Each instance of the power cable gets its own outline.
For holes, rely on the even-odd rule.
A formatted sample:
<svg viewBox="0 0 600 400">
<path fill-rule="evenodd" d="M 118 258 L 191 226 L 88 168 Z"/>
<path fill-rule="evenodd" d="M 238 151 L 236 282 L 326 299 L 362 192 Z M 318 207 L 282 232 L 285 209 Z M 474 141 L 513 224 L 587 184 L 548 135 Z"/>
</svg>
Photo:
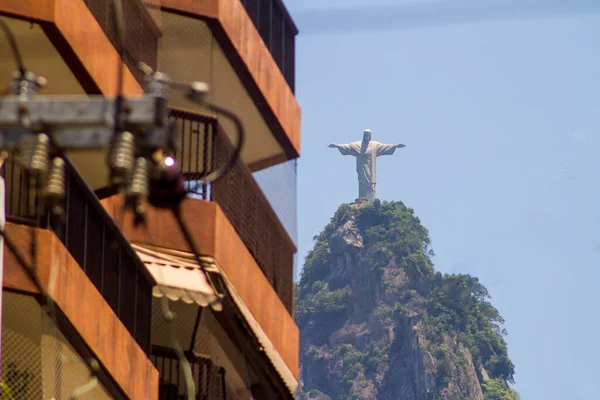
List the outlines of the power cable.
<svg viewBox="0 0 600 400">
<path fill-rule="evenodd" d="M 8 41 L 14 58 L 18 69 L 22 76 L 24 75 L 26 71 L 21 54 L 18 47 L 15 36 L 6 22 L 6 21 L 0 18 L 0 27 L 3 31 Z"/>
</svg>

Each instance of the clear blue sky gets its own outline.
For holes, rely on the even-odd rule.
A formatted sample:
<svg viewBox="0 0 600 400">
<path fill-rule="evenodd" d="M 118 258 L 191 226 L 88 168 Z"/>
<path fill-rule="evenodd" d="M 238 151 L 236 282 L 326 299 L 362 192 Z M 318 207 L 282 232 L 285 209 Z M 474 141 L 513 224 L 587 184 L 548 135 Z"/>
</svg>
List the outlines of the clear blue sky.
<svg viewBox="0 0 600 400">
<path fill-rule="evenodd" d="M 506 0 L 499 9 L 499 2 L 479 0 L 485 4 L 469 11 L 470 2 L 461 0 L 386 1 L 392 8 L 369 10 L 383 1 L 286 1 L 301 31 L 297 41 L 297 95 L 303 110 L 303 145 L 299 168 L 299 264 L 312 246 L 312 237 L 320 231 L 341 203 L 351 201 L 358 195 L 354 160 L 325 145 L 359 140 L 364 128 L 373 130 L 373 139 L 386 143 L 405 143 L 407 147 L 378 160 L 378 197 L 383 200 L 400 200 L 414 209 L 430 232 L 436 256 L 434 260 L 438 271 L 476 275 L 489 290 L 507 324 L 509 353 L 516 366 L 516 387 L 524 400 L 600 400 L 598 287 L 600 273 L 600 8 L 590 1 Z M 514 19 L 522 11 L 526 16 Z"/>
</svg>

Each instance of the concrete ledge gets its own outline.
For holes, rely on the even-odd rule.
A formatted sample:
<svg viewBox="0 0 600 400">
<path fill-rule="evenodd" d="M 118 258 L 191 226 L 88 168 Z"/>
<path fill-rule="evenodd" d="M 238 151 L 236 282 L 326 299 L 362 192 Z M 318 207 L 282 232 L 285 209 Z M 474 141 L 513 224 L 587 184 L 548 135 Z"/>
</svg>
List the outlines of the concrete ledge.
<svg viewBox="0 0 600 400">
<path fill-rule="evenodd" d="M 150 360 L 136 342 L 122 323 L 61 242 L 51 231 L 40 229 L 38 233 L 38 262 L 39 274 L 42 285 L 47 291 L 51 268 L 56 267 L 56 287 L 52 296 L 57 306 L 64 314 L 122 391 L 131 399 L 141 399 L 158 400 L 159 373 Z M 32 294 L 38 293 L 37 289 L 29 279 L 9 249 L 4 245 L 4 287 Z M 30 227 L 7 222 L 5 228 L 7 234 L 25 256 L 30 243 Z"/>
</svg>

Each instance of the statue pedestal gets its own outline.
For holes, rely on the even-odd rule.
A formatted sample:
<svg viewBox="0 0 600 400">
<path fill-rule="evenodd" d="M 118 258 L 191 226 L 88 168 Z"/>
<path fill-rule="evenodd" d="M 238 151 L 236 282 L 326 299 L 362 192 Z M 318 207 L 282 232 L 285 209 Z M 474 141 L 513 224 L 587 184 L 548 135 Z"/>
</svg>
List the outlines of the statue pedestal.
<svg viewBox="0 0 600 400">
<path fill-rule="evenodd" d="M 365 198 L 359 197 L 354 200 L 354 202 L 348 204 L 350 204 L 350 205 L 366 203 L 370 201 L 369 200 Z"/>
</svg>

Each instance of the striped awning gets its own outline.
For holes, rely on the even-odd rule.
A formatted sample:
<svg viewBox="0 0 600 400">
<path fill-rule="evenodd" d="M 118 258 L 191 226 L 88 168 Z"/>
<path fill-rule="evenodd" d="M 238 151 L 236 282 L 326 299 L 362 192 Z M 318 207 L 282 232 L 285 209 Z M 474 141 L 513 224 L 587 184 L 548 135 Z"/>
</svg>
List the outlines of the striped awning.
<svg viewBox="0 0 600 400">
<path fill-rule="evenodd" d="M 157 282 L 157 284 L 153 289 L 153 296 L 159 298 L 164 296 L 173 301 L 181 300 L 189 304 L 195 303 L 202 307 L 210 306 L 214 311 L 221 311 L 222 307 L 219 296 L 209 281 L 205 271 L 219 273 L 218 269 L 214 264 L 214 260 L 209 257 L 203 257 L 201 266 L 195 261 L 153 250 L 148 248 L 132 244 L 138 255 Z"/>
<path fill-rule="evenodd" d="M 158 283 L 153 292 L 154 296 L 159 297 L 166 296 L 172 300 L 180 300 L 205 306 L 212 302 L 217 303 L 211 307 L 215 310 L 220 311 L 222 307 L 214 290 L 209 284 L 203 270 L 212 273 L 217 273 L 225 286 L 227 293 L 234 302 L 260 345 L 261 349 L 269 359 L 291 393 L 295 393 L 299 383 L 267 335 L 254 317 L 221 267 L 213 257 L 199 257 L 203 267 L 200 267 L 192 254 L 169 249 L 154 247 L 154 250 L 137 245 L 133 245 L 141 259 L 146 264 Z"/>
</svg>

